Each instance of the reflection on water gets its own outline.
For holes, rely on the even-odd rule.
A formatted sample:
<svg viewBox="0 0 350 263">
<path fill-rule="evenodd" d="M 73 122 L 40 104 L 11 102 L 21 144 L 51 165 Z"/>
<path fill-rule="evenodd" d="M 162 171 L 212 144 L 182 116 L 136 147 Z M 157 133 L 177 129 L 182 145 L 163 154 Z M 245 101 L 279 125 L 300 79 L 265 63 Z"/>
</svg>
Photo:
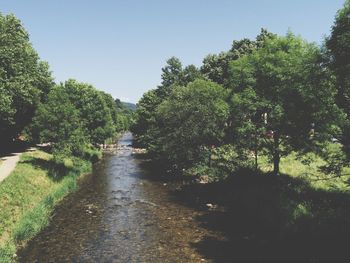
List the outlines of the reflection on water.
<svg viewBox="0 0 350 263">
<path fill-rule="evenodd" d="M 131 146 L 132 138 L 131 134 L 126 134 L 119 142 L 119 151 L 115 154 L 106 154 L 102 161 L 95 166 L 94 171 L 82 184 L 80 190 L 72 194 L 57 207 L 51 225 L 38 236 L 28 244 L 26 248 L 19 252 L 20 262 L 163 262 L 207 262 L 193 248 L 193 244 L 197 242 L 207 233 L 196 224 L 195 218 L 199 212 L 180 205 L 173 200 L 167 186 L 158 181 L 151 180 L 141 165 L 143 161 L 133 156 Z"/>
</svg>

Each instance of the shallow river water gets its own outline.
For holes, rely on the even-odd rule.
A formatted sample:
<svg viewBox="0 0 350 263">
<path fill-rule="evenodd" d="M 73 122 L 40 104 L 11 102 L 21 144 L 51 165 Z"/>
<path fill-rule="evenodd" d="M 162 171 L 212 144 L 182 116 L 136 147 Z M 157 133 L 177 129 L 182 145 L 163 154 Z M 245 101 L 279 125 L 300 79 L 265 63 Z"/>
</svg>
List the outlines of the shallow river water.
<svg viewBox="0 0 350 263">
<path fill-rule="evenodd" d="M 153 262 L 210 262 L 198 253 L 193 245 L 208 233 L 194 220 L 200 212 L 176 202 L 170 192 L 169 185 L 159 180 L 154 180 L 147 170 L 142 165 L 144 161 L 133 154 L 131 134 L 125 134 L 119 141 L 119 150 L 113 154 L 106 154 L 102 160 L 95 165 L 93 173 L 86 178 L 78 191 L 66 198 L 56 209 L 50 225 L 28 244 L 26 248 L 19 251 L 20 262 Z"/>
</svg>

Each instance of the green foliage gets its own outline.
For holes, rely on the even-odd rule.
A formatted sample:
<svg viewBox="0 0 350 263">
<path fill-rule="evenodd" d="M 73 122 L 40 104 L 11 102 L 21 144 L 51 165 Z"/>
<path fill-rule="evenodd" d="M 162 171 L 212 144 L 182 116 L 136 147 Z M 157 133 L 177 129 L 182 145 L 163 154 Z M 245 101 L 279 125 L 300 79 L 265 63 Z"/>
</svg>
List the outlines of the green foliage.
<svg viewBox="0 0 350 263">
<path fill-rule="evenodd" d="M 181 80 L 178 85 L 185 86 L 194 81 L 197 79 L 203 79 L 203 77 L 200 71 L 196 66 L 192 65 L 187 65 L 182 72 Z"/>
<path fill-rule="evenodd" d="M 96 162 L 102 158 L 102 152 L 99 150 L 97 150 L 93 148 L 86 148 L 84 152 L 83 158 L 86 160 L 88 160 L 92 162 Z"/>
<path fill-rule="evenodd" d="M 114 127 L 118 127 L 118 117 L 122 114 L 118 114 L 118 109 L 116 106 L 116 104 L 114 98 L 109 94 L 102 91 L 100 91 L 100 93 L 106 105 L 107 109 L 108 110 L 112 120 L 113 124 Z"/>
<path fill-rule="evenodd" d="M 79 112 L 79 117 L 83 127 L 84 132 L 87 136 L 92 144 L 96 144 L 103 143 L 108 138 L 113 136 L 115 131 L 113 123 L 113 113 L 111 113 L 111 109 L 107 107 L 106 99 L 109 97 L 105 94 L 97 90 L 91 85 L 83 83 L 79 83 L 74 80 L 69 80 L 60 85 L 61 91 L 69 96 L 70 101 Z M 111 101 L 107 102 L 112 106 Z"/>
<path fill-rule="evenodd" d="M 202 180 L 206 180 L 209 182 L 221 181 L 227 178 L 231 175 L 243 169 L 251 170 L 253 166 L 253 159 L 249 158 L 247 154 L 242 154 L 242 152 L 237 151 L 234 146 L 230 144 L 226 144 L 218 147 L 202 147 L 200 155 L 200 160 L 195 164 L 185 171 L 186 175 L 198 177 Z"/>
<path fill-rule="evenodd" d="M 341 111 L 335 106 L 335 90 L 332 77 L 320 61 L 320 52 L 318 48 L 289 33 L 286 37 L 277 37 L 265 41 L 263 46 L 240 60 L 232 63 L 232 69 L 233 107 L 243 108 L 243 119 L 239 117 L 238 128 L 243 128 L 243 134 L 249 135 L 254 131 L 259 133 L 272 133 L 273 140 L 266 140 L 266 146 L 274 160 L 275 174 L 279 171 L 279 160 L 282 153 L 280 146 L 282 140 L 284 144 L 284 150 L 293 149 L 305 149 L 318 140 L 323 140 L 333 135 L 335 125 L 339 125 L 342 119 Z M 251 131 L 246 134 L 246 130 Z M 236 114 L 241 115 L 235 111 Z"/>
<path fill-rule="evenodd" d="M 156 122 L 155 113 L 158 106 L 161 102 L 161 99 L 157 95 L 156 90 L 151 90 L 146 92 L 137 104 L 137 108 L 135 114 L 135 121 L 130 130 L 134 133 L 136 142 L 139 146 L 149 148 L 153 144 L 152 140 L 155 136 L 154 135 L 156 127 Z"/>
<path fill-rule="evenodd" d="M 349 156 L 350 150 L 350 136 L 349 132 L 350 122 L 350 55 L 350 1 L 346 0 L 342 9 L 339 10 L 336 16 L 334 24 L 332 28 L 331 36 L 326 41 L 330 63 L 330 68 L 335 72 L 337 88 L 337 103 L 344 111 L 347 115 L 347 120 L 342 127 L 342 142 L 347 153 Z"/>
<path fill-rule="evenodd" d="M 226 52 L 222 52 L 218 55 L 214 54 L 211 54 L 204 58 L 202 66 L 200 70 L 204 77 L 215 82 L 224 86 L 228 86 L 230 79 L 230 63 L 246 55 L 251 53 L 255 50 L 262 47 L 265 40 L 270 39 L 276 36 L 264 29 L 261 29 L 261 33 L 257 36 L 255 41 L 248 39 L 244 39 L 237 41 L 233 41 L 232 46 L 230 50 Z"/>
<path fill-rule="evenodd" d="M 344 167 L 349 165 L 349 161 L 346 154 L 343 150 L 342 145 L 338 143 L 328 143 L 323 146 L 323 147 L 320 153 L 323 158 L 325 162 L 325 164 L 320 167 L 320 171 L 330 176 L 334 176 L 338 177 L 342 176 L 344 171 Z"/>
<path fill-rule="evenodd" d="M 58 152 L 64 152 L 67 154 L 73 153 L 80 156 L 83 146 L 87 143 L 87 139 L 83 131 L 83 128 L 81 120 L 79 116 L 79 110 L 74 107 L 69 98 L 67 93 L 62 91 L 61 86 L 55 86 L 49 94 L 46 102 L 40 105 L 38 109 L 32 125 L 33 135 L 39 137 L 40 142 L 50 142 L 54 143 L 54 150 Z"/>
<path fill-rule="evenodd" d="M 0 108 L 0 137 L 2 142 L 17 137 L 24 127 L 30 123 L 39 102 L 45 98 L 50 89 L 53 85 L 53 80 L 47 64 L 39 60 L 39 56 L 33 48 L 29 41 L 29 35 L 22 26 L 20 21 L 14 15 L 8 15 L 4 16 L 0 14 Z"/>
<path fill-rule="evenodd" d="M 90 85 L 78 82 L 74 80 L 69 80 L 62 84 L 55 86 L 47 63 L 41 61 L 29 41 L 29 36 L 18 19 L 11 15 L 4 16 L 0 14 L 0 126 L 0 139 L 2 143 L 18 137 L 26 126 L 25 134 L 35 141 L 50 142 L 54 143 L 54 151 L 81 156 L 89 143 L 94 145 L 103 143 L 106 139 L 114 136 L 115 132 L 127 129 L 130 123 L 130 116 L 118 109 L 112 96 L 97 90 Z M 34 119 L 32 124 L 33 115 Z"/>
<path fill-rule="evenodd" d="M 254 41 L 247 39 L 233 42 L 232 48 L 228 51 L 206 57 L 200 71 L 190 65 L 184 69 L 180 61 L 174 57 L 168 60 L 166 65 L 162 70 L 162 85 L 146 93 L 138 104 L 132 128 L 139 146 L 147 148 L 152 157 L 164 158 L 177 168 L 186 167 L 193 165 L 209 165 L 201 160 L 208 146 L 215 145 L 231 144 L 241 159 L 249 160 L 249 165 L 232 161 L 232 166 L 226 169 L 232 172 L 240 165 L 251 167 L 251 161 L 255 162 L 255 169 L 258 169 L 259 156 L 267 153 L 274 166 L 274 174 L 279 173 L 280 158 L 294 150 L 302 152 L 313 151 L 323 142 L 338 137 L 345 116 L 335 103 L 336 90 L 334 77 L 320 48 L 303 40 L 289 32 L 285 37 L 279 37 L 263 29 Z M 209 84 L 202 78 L 211 80 L 222 85 L 227 91 Z M 219 115 L 217 109 L 224 110 L 219 105 L 225 107 L 225 114 Z M 214 92 L 218 90 L 224 91 L 219 95 Z M 219 97 L 220 103 L 215 102 Z"/>
<path fill-rule="evenodd" d="M 314 46 L 291 34 L 284 37 L 280 37 L 267 42 L 265 47 L 251 55 L 251 64 L 254 65 L 254 72 L 257 77 L 255 87 L 257 95 L 262 98 L 267 116 L 267 126 L 272 130 L 278 132 L 280 136 L 287 135 L 296 140 L 300 138 L 304 141 L 310 137 L 310 128 L 312 123 L 315 123 L 315 130 L 319 133 L 324 128 L 332 124 L 332 119 L 337 116 L 333 109 L 335 90 L 331 79 L 318 63 L 318 49 Z"/>
<path fill-rule="evenodd" d="M 135 144 L 141 147 L 145 147 L 151 149 L 158 143 L 156 142 L 159 130 L 159 124 L 156 116 L 156 112 L 159 105 L 169 97 L 172 92 L 172 89 L 177 86 L 185 86 L 197 79 L 203 78 L 201 72 L 193 65 L 188 66 L 183 69 L 181 62 L 178 58 L 173 57 L 168 60 L 166 64 L 162 69 L 162 84 L 155 89 L 146 92 L 138 103 L 134 118 L 133 124 L 131 126 L 131 130 L 135 136 Z"/>
<path fill-rule="evenodd" d="M 228 106 L 225 101 L 227 94 L 225 90 L 217 84 L 203 80 L 197 80 L 184 87 L 176 87 L 171 94 L 169 98 L 162 103 L 157 110 L 156 117 L 161 128 L 159 131 L 156 150 L 163 157 L 165 157 L 173 163 L 181 167 L 189 163 L 197 162 L 201 147 L 221 144 L 224 136 L 224 129 L 228 113 Z"/>
<path fill-rule="evenodd" d="M 168 58 L 166 66 L 162 68 L 162 73 L 161 77 L 162 79 L 162 83 L 161 88 L 166 89 L 170 87 L 179 83 L 180 83 L 181 79 L 182 71 L 182 64 L 178 58 L 174 57 L 173 57 L 169 59 Z"/>
<path fill-rule="evenodd" d="M 216 167 L 221 171 L 227 175 L 229 175 L 241 169 L 252 169 L 253 165 L 253 158 L 246 153 L 241 152 L 241 148 L 237 150 L 232 144 L 227 144 L 216 148 L 212 149 L 212 157 L 211 166 Z"/>
<path fill-rule="evenodd" d="M 122 107 L 128 111 L 132 111 L 132 112 L 136 110 L 136 104 L 128 102 L 121 102 Z"/>
<path fill-rule="evenodd" d="M 52 142 L 54 150 L 57 154 L 66 155 L 72 154 L 76 156 L 84 157 L 91 147 L 103 143 L 109 138 L 114 136 L 116 131 L 122 131 L 128 129 L 130 117 L 120 111 L 111 95 L 98 91 L 90 85 L 76 82 L 75 80 L 68 80 L 66 83 L 55 86 L 49 94 L 45 102 L 40 105 L 33 121 L 32 128 L 33 137 L 37 138 L 42 142 Z M 91 157 L 93 160 L 97 157 Z"/>
<path fill-rule="evenodd" d="M 132 124 L 134 116 L 134 113 L 136 109 L 136 105 L 132 103 L 124 102 L 122 102 L 118 99 L 116 99 L 115 102 L 117 114 L 116 123 L 116 128 L 117 132 L 125 131 L 130 129 L 130 127 Z"/>
<path fill-rule="evenodd" d="M 346 0 L 343 8 L 339 10 L 336 16 L 334 24 L 332 28 L 331 36 L 327 39 L 326 44 L 330 52 L 331 58 L 331 65 L 335 72 L 337 77 L 338 85 L 338 102 L 345 110 L 348 114 L 350 111 L 350 103 L 349 99 L 350 91 L 350 79 L 349 75 L 350 71 L 350 17 L 350 1 Z"/>
</svg>

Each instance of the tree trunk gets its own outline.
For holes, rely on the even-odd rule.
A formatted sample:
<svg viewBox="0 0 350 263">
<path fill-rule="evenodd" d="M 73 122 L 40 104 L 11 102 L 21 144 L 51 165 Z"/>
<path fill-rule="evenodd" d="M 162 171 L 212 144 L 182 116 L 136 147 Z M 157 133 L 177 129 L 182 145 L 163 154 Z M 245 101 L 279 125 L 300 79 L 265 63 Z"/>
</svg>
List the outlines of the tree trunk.
<svg viewBox="0 0 350 263">
<path fill-rule="evenodd" d="M 213 167 L 212 166 L 212 148 L 210 148 L 209 153 L 209 168 Z"/>
<path fill-rule="evenodd" d="M 276 131 L 275 131 L 273 136 L 274 142 L 273 157 L 274 165 L 273 174 L 277 176 L 279 173 L 280 155 L 280 147 L 279 149 L 280 143 L 280 137 L 278 132 Z"/>
<path fill-rule="evenodd" d="M 258 139 L 257 135 L 258 137 L 257 129 L 255 129 L 255 135 L 254 133 L 255 139 L 254 151 L 255 163 L 255 169 L 257 172 L 258 168 Z"/>
</svg>

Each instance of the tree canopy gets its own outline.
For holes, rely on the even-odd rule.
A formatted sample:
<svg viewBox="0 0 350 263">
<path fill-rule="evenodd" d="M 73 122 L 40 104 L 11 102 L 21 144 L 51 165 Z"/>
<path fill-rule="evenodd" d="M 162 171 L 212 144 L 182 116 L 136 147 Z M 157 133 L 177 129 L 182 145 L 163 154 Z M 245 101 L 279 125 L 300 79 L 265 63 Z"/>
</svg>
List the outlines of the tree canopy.
<svg viewBox="0 0 350 263">
<path fill-rule="evenodd" d="M 315 150 L 322 143 L 338 136 L 345 116 L 336 103 L 337 89 L 334 76 L 328 65 L 326 57 L 322 49 L 316 45 L 308 42 L 290 32 L 285 36 L 278 36 L 263 29 L 255 40 L 246 39 L 234 41 L 231 49 L 218 55 L 210 55 L 205 58 L 200 70 L 191 65 L 184 68 L 177 58 L 170 58 L 163 69 L 162 83 L 159 87 L 144 94 L 137 107 L 133 129 L 138 144 L 147 148 L 154 157 L 167 159 L 171 164 L 180 167 L 190 166 L 201 162 L 201 156 L 207 152 L 209 146 L 220 147 L 226 144 L 239 153 L 240 159 L 244 154 L 248 159 L 254 154 L 256 170 L 258 166 L 258 151 L 267 153 L 274 167 L 274 173 L 279 174 L 279 164 L 281 156 L 292 151 L 302 152 Z"/>
<path fill-rule="evenodd" d="M 157 150 L 159 154 L 178 165 L 183 165 L 197 161 L 202 147 L 209 147 L 212 145 L 220 145 L 224 137 L 224 129 L 229 111 L 229 107 L 226 101 L 227 92 L 219 85 L 209 81 L 203 80 L 196 80 L 185 87 L 180 86 L 175 88 L 168 99 L 161 103 L 158 108 L 156 117 L 159 123 L 160 131 L 157 135 Z"/>
<path fill-rule="evenodd" d="M 0 145 L 8 144 L 21 135 L 25 135 L 27 141 L 35 142 L 40 141 L 53 143 L 55 148 L 76 155 L 81 154 L 84 147 L 97 145 L 105 142 L 108 138 L 112 138 L 116 133 L 129 128 L 131 116 L 131 112 L 126 109 L 124 105 L 119 105 L 111 95 L 96 89 L 91 85 L 78 82 L 72 79 L 58 85 L 54 83 L 48 64 L 40 60 L 39 56 L 30 43 L 28 34 L 19 21 L 14 15 L 0 15 Z"/>
<path fill-rule="evenodd" d="M 317 139 L 322 139 L 326 136 L 334 136 L 333 126 L 341 124 L 341 113 L 335 104 L 336 90 L 332 76 L 323 66 L 319 48 L 300 39 L 289 32 L 286 37 L 276 37 L 265 41 L 264 47 L 258 49 L 239 60 L 232 62 L 231 66 L 232 84 L 235 106 L 246 105 L 245 99 L 251 97 L 252 104 L 248 110 L 253 109 L 252 115 L 244 120 L 257 127 L 264 127 L 266 135 L 269 131 L 273 137 L 270 148 L 274 160 L 275 174 L 279 172 L 280 144 L 283 140 L 285 148 L 304 149 Z M 317 137 L 311 136 L 311 131 L 316 132 Z"/>
<path fill-rule="evenodd" d="M 0 140 L 4 142 L 16 138 L 23 128 L 30 123 L 40 100 L 44 100 L 50 90 L 53 86 L 53 79 L 49 70 L 48 64 L 40 60 L 38 55 L 29 41 L 29 35 L 15 16 L 11 15 L 0 15 L 0 108 Z"/>
<path fill-rule="evenodd" d="M 40 104 L 33 122 L 33 127 L 34 133 L 38 136 L 40 141 L 54 143 L 57 150 L 66 150 L 75 154 L 82 154 L 83 150 L 86 145 L 94 145 L 103 144 L 108 138 L 112 138 L 117 130 L 119 131 L 121 125 L 127 126 L 127 124 L 121 123 L 120 115 L 118 111 L 117 105 L 111 95 L 105 93 L 97 90 L 91 85 L 77 82 L 76 80 L 71 79 L 63 83 L 55 86 L 48 95 L 47 100 Z M 123 129 L 128 127 L 122 127 Z"/>
<path fill-rule="evenodd" d="M 337 98 L 337 103 L 344 111 L 347 115 L 347 121 L 343 123 L 341 140 L 348 155 L 350 154 L 350 108 L 350 1 L 346 0 L 343 8 L 338 11 L 335 20 L 330 37 L 327 38 L 326 45 L 328 53 L 330 68 L 336 77 L 337 93 L 336 100 Z"/>
</svg>

